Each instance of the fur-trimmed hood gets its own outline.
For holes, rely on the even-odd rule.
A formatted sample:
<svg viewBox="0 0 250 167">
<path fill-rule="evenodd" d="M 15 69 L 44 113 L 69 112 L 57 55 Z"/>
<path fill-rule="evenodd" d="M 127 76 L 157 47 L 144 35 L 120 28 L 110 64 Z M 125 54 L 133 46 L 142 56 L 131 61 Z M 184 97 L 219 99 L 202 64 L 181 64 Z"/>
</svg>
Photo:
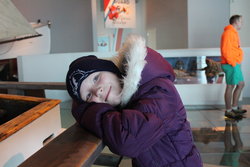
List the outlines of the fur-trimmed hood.
<svg viewBox="0 0 250 167">
<path fill-rule="evenodd" d="M 140 85 L 156 77 L 166 77 L 173 81 L 175 79 L 173 70 L 170 64 L 165 62 L 164 58 L 161 56 L 154 56 L 159 53 L 147 47 L 146 46 L 146 42 L 144 38 L 140 36 L 136 35 L 129 35 L 123 44 L 122 48 L 118 51 L 118 55 L 115 56 L 111 59 L 124 75 L 122 80 L 123 86 L 121 104 L 123 106 L 127 104 Z M 150 62 L 150 64 L 147 63 Z"/>
<path fill-rule="evenodd" d="M 125 74 L 122 80 L 123 85 L 121 105 L 123 106 L 123 105 L 127 104 L 131 97 L 136 91 L 138 88 L 139 83 L 141 79 L 141 74 L 144 67 L 147 62 L 146 62 L 145 58 L 147 54 L 146 44 L 145 39 L 140 36 L 134 35 L 129 35 L 126 39 L 122 47 L 118 52 L 118 55 L 112 58 L 112 60 L 116 66 L 120 69 L 121 72 Z"/>
</svg>

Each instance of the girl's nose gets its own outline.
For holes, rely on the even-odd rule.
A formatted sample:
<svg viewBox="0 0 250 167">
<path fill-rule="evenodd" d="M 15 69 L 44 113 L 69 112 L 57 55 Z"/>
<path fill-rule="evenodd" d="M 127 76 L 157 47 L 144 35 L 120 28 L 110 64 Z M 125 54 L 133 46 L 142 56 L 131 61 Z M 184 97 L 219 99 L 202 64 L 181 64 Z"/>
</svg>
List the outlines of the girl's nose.
<svg viewBox="0 0 250 167">
<path fill-rule="evenodd" d="M 95 93 L 97 97 L 101 97 L 103 93 L 103 87 L 102 86 L 98 86 L 95 90 Z"/>
</svg>

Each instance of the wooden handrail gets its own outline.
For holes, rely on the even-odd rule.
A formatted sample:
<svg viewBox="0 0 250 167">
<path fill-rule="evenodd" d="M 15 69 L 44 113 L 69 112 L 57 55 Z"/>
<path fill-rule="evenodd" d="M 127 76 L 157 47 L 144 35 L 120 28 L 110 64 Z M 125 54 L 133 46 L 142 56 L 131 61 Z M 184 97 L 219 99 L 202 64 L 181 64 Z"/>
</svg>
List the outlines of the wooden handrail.
<svg viewBox="0 0 250 167">
<path fill-rule="evenodd" d="M 65 166 L 84 167 L 88 167 L 92 165 L 103 149 L 104 147 L 102 140 L 96 137 L 92 134 L 82 128 L 77 125 L 79 124 L 75 124 L 63 132 L 58 136 L 26 160 L 19 166 L 22 167 L 29 167 L 33 166 L 38 167 L 46 167 Z"/>
<path fill-rule="evenodd" d="M 19 95 L 31 96 L 38 97 L 45 97 L 45 90 L 66 90 L 66 83 L 64 82 L 19 82 L 5 81 L 1 81 L 0 84 L 0 90 L 4 90 L 5 91 L 0 91 L 2 93 L 12 94 Z"/>
<path fill-rule="evenodd" d="M 66 90 L 66 86 L 65 82 L 17 82 L 5 81 L 1 81 L 0 84 L 0 89 L 47 89 L 62 90 Z"/>
<path fill-rule="evenodd" d="M 33 97 L 12 95 L 6 94 L 0 94 L 0 109 L 5 109 L 8 114 L 2 117 L 0 117 L 0 124 L 1 122 L 0 131 L 0 142 L 1 142 L 7 138 L 14 134 L 40 117 L 48 111 L 59 104 L 62 101 L 55 99 L 50 99 Z M 15 110 L 16 114 L 13 113 L 13 108 L 15 108 L 18 110 Z M 15 107 L 16 103 L 18 107 Z M 27 110 L 23 109 L 26 108 Z"/>
</svg>

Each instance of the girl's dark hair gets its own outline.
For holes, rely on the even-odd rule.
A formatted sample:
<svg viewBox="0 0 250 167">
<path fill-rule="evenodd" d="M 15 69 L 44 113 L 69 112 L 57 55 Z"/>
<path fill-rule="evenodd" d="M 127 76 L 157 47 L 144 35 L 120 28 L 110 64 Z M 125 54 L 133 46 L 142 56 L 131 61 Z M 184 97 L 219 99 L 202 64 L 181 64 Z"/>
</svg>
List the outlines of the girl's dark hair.
<svg viewBox="0 0 250 167">
<path fill-rule="evenodd" d="M 235 15 L 231 16 L 231 18 L 229 19 L 229 23 L 232 24 L 236 23 L 236 21 L 237 21 L 243 16 L 239 15 Z"/>
</svg>

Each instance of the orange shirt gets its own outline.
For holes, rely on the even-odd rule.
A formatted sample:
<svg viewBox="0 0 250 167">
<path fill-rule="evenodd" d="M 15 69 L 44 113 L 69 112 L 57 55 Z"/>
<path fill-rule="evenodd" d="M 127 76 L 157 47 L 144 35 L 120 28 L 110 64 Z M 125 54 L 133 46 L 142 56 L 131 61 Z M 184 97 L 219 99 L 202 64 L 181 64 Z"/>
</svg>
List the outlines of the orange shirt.
<svg viewBox="0 0 250 167">
<path fill-rule="evenodd" d="M 241 64 L 241 63 L 243 59 L 243 52 L 241 48 L 240 47 L 240 42 L 238 33 L 236 29 L 230 24 L 224 28 L 224 31 L 221 38 L 221 43 L 220 47 L 221 51 L 221 63 L 224 64 L 229 64 L 233 66 L 236 66 L 236 63 Z"/>
</svg>

